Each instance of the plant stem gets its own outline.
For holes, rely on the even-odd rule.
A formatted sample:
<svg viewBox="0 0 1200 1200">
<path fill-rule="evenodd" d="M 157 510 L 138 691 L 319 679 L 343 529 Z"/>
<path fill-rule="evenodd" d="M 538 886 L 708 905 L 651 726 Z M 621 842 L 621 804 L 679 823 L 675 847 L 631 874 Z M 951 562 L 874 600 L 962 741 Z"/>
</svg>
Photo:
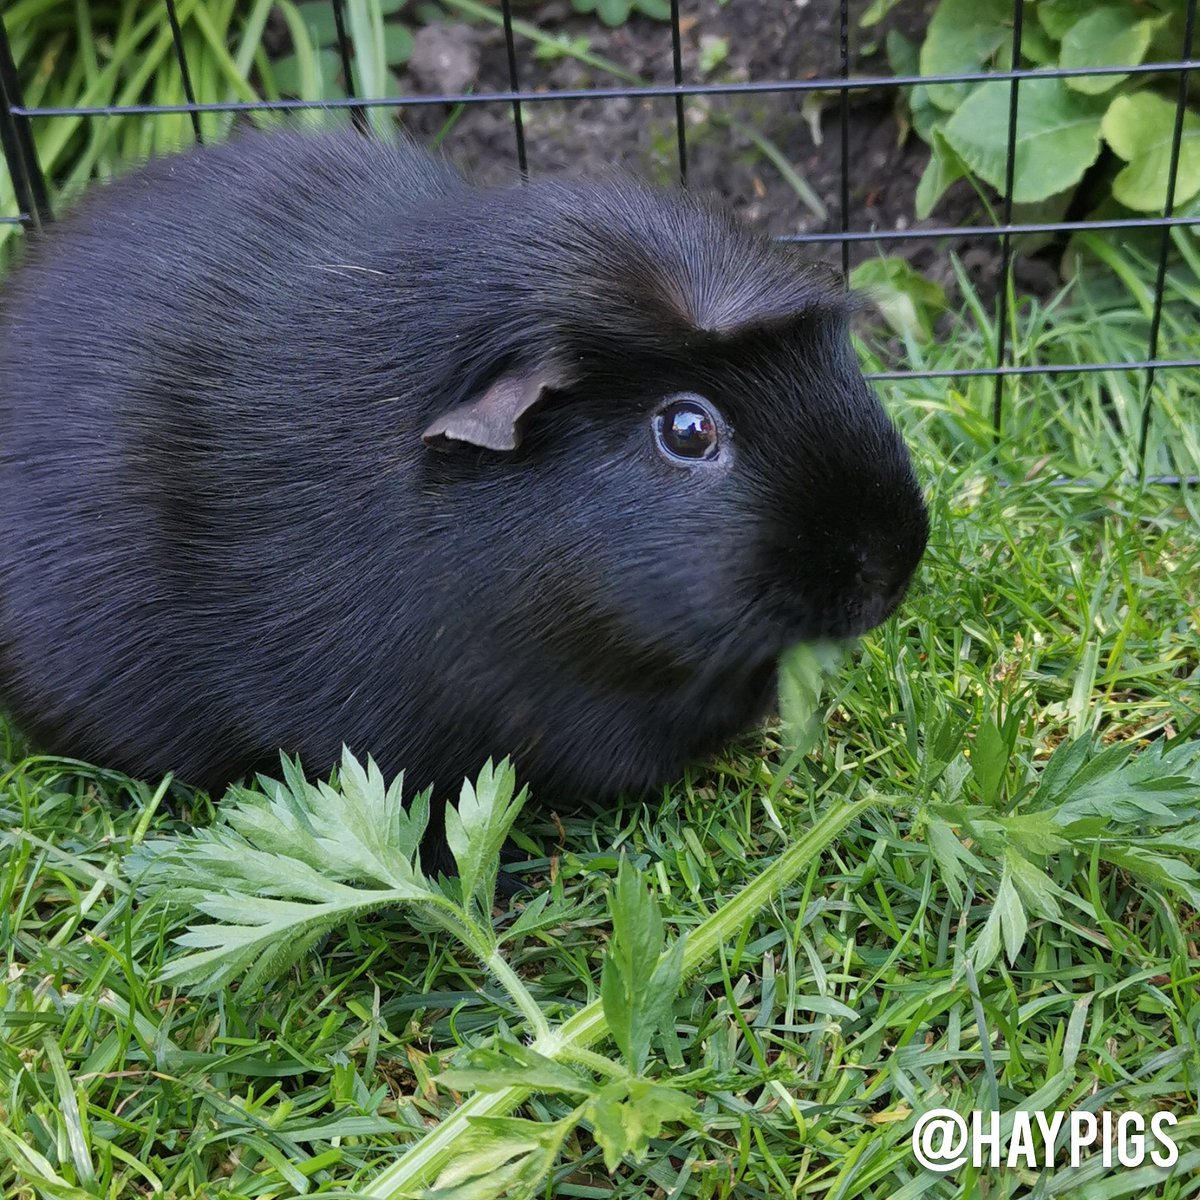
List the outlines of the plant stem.
<svg viewBox="0 0 1200 1200">
<path fill-rule="evenodd" d="M 854 818 L 883 799 L 876 796 L 849 804 L 836 804 L 800 839 L 736 895 L 688 934 L 683 957 L 684 975 L 696 970 L 776 895 L 795 881 Z M 474 1118 L 501 1116 L 511 1111 L 533 1093 L 529 1087 L 512 1087 L 495 1092 L 475 1094 L 371 1181 L 360 1194 L 380 1200 L 398 1200 L 429 1184 L 455 1155 L 458 1142 L 469 1132 Z M 544 1030 L 533 1040 L 532 1050 L 557 1061 L 586 1050 L 609 1032 L 600 1000 L 595 999 L 553 1030 L 541 1022 Z"/>
<path fill-rule="evenodd" d="M 520 978 L 504 959 L 497 948 L 482 959 L 486 966 L 496 977 L 512 998 L 529 1024 L 535 1043 L 550 1035 L 550 1028 L 540 1007 Z"/>
</svg>

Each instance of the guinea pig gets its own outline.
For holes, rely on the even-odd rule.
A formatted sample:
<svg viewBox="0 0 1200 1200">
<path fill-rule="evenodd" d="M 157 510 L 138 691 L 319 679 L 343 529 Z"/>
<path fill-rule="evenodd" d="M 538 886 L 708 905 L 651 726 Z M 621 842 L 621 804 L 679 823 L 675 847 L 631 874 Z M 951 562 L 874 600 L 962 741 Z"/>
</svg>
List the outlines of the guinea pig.
<svg viewBox="0 0 1200 1200">
<path fill-rule="evenodd" d="M 265 133 L 155 161 L 97 191 L 39 238 L 6 285 L 0 313 L 0 699 L 41 747 L 148 777 L 167 772 L 211 790 L 294 753 L 314 775 L 334 765 L 342 745 L 446 799 L 489 758 L 510 755 L 537 797 L 556 805 L 659 786 L 761 719 L 773 704 L 778 654 L 796 642 L 861 635 L 896 609 L 926 545 L 927 515 L 905 444 L 861 375 L 848 336 L 849 297 L 790 247 L 754 235 L 692 196 L 616 179 L 479 188 L 419 148 L 341 134 Z"/>
</svg>

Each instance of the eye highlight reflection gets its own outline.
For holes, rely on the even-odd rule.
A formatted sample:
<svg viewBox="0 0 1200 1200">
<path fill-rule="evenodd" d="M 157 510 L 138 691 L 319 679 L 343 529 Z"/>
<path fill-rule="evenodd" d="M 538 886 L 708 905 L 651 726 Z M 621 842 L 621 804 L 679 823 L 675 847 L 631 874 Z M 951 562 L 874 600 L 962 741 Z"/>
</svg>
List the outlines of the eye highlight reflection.
<svg viewBox="0 0 1200 1200">
<path fill-rule="evenodd" d="M 709 404 L 698 396 L 688 394 L 673 398 L 658 411 L 653 422 L 657 446 L 664 457 L 685 463 L 693 463 L 713 459 L 720 449 L 720 429 L 716 415 Z"/>
</svg>

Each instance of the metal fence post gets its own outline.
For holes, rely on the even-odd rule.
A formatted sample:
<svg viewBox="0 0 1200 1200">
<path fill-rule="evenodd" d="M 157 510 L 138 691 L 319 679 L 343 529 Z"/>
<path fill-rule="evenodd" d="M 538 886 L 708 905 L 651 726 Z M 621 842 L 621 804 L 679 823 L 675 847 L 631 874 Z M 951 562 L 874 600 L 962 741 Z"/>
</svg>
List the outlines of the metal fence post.
<svg viewBox="0 0 1200 1200">
<path fill-rule="evenodd" d="M 19 79 L 6 29 L 0 19 L 0 140 L 22 217 L 35 228 L 40 228 L 52 220 L 45 179 L 38 160 L 28 117 L 24 113 Z"/>
</svg>

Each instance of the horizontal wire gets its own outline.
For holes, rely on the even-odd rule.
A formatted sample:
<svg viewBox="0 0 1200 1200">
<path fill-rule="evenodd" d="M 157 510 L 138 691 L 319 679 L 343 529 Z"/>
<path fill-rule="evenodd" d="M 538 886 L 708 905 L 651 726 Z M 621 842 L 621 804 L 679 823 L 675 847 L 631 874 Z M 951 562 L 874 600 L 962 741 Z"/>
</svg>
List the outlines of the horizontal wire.
<svg viewBox="0 0 1200 1200">
<path fill-rule="evenodd" d="M 964 378 L 1006 376 L 1041 376 L 1112 371 L 1141 371 L 1150 368 L 1168 370 L 1200 367 L 1200 358 L 1162 358 L 1067 365 L 1057 364 L 1010 366 L 1001 367 L 882 371 L 865 373 L 867 379 L 889 381 L 946 378 Z"/>
<path fill-rule="evenodd" d="M 1155 217 L 1090 220 L 1071 222 L 1031 222 L 990 225 L 957 225 L 888 229 L 855 230 L 776 235 L 773 240 L 790 243 L 824 243 L 923 240 L 942 238 L 979 237 L 999 237 L 1005 234 L 1069 233 L 1096 230 L 1153 229 L 1164 227 L 1186 227 L 1200 225 L 1200 213 L 1169 218 Z M 28 223 L 30 214 L 24 212 L 15 216 L 0 216 L 0 224 Z"/>
<path fill-rule="evenodd" d="M 1195 215 L 1169 218 L 1155 217 L 1114 219 L 1068 222 L 1032 222 L 974 226 L 940 226 L 871 230 L 835 231 L 780 235 L 774 240 L 796 243 L 895 241 L 949 237 L 983 236 L 998 237 L 1008 234 L 1028 234 L 1048 232 L 1069 232 L 1093 230 L 1154 229 L 1170 226 L 1188 226 L 1200 224 L 1200 213 Z"/>
<path fill-rule="evenodd" d="M 917 74 L 861 77 L 847 80 L 835 77 L 806 80 L 704 84 L 648 85 L 569 89 L 550 91 L 514 90 L 485 93 L 461 93 L 325 100 L 236 101 L 196 104 L 96 106 L 92 107 L 12 106 L 11 113 L 23 117 L 76 117 L 172 114 L 199 112 L 279 111 L 438 105 L 532 103 L 563 100 L 634 98 L 661 98 L 828 91 L 839 92 L 957 83 L 1021 79 L 1062 78 L 1178 72 L 1200 69 L 1200 59 L 1186 59 L 1136 65 L 1018 70 L 928 75 Z"/>
</svg>

